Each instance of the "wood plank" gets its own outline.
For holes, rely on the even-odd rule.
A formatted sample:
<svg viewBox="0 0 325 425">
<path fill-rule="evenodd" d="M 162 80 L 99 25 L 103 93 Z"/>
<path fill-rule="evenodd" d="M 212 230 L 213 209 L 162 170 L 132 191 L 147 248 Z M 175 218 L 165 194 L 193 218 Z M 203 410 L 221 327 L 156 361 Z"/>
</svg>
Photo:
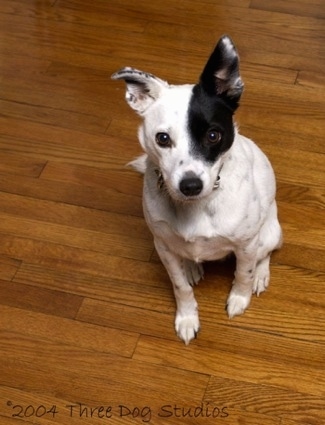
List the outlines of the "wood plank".
<svg viewBox="0 0 325 425">
<path fill-rule="evenodd" d="M 21 263 L 20 261 L 12 258 L 0 255 L 0 279 L 6 280 L 7 281 L 11 281 L 15 275 Z"/>
<path fill-rule="evenodd" d="M 310 223 L 309 229 L 313 229 L 314 228 L 319 229 L 324 221 L 324 214 L 322 209 L 316 209 L 313 207 L 304 206 L 300 205 L 298 213 L 297 206 L 292 204 L 288 202 L 278 201 L 278 207 L 281 214 L 281 220 L 285 223 L 289 223 L 298 227 L 306 227 L 306 222 Z M 321 247 L 322 243 L 318 246 Z"/>
<path fill-rule="evenodd" d="M 252 0 L 249 7 L 256 9 L 268 11 L 274 11 L 288 14 L 298 16 L 305 16 L 319 18 L 325 18 L 325 10 L 324 3 L 320 0 L 313 0 L 307 3 L 305 1 L 279 0 L 272 1 L 271 3 L 266 0 Z"/>
<path fill-rule="evenodd" d="M 25 157 L 22 155 L 15 155 L 8 153 L 0 152 L 0 173 L 7 174 L 11 175 L 11 179 L 13 178 L 11 174 L 16 175 L 34 177 L 39 177 L 46 163 L 46 161 L 33 160 L 32 158 Z"/>
<path fill-rule="evenodd" d="M 95 10 L 98 10 L 102 12 L 110 12 L 115 14 L 119 16 L 120 13 L 123 13 L 124 8 L 126 8 L 134 4 L 129 0 L 122 0 L 117 4 L 113 6 L 109 4 L 104 0 L 100 0 L 96 2 Z M 173 1 L 167 1 L 166 4 L 159 6 L 155 4 L 149 4 L 146 2 L 141 0 L 138 5 L 145 5 L 144 12 L 149 14 L 149 12 L 151 17 L 156 11 L 157 15 L 160 8 L 167 9 L 168 11 L 168 7 L 179 7 L 178 3 L 175 5 Z M 64 9 L 65 7 L 72 8 L 76 8 L 80 10 L 85 11 L 88 13 L 91 9 L 87 0 L 66 0 L 62 6 Z M 223 6 L 231 6 L 231 5 L 239 7 L 246 8 L 249 6 L 250 2 L 249 0 L 221 0 L 217 3 Z M 182 5 L 187 7 L 196 8 L 196 4 L 194 6 L 190 0 L 182 0 Z M 215 3 L 214 0 L 208 0 L 204 3 L 209 7 L 213 7 Z M 130 14 L 135 12 L 132 8 L 129 12 Z M 174 19 L 174 15 L 169 18 Z M 136 18 L 139 16 L 137 14 Z"/>
<path fill-rule="evenodd" d="M 298 184 L 288 183 L 281 181 L 277 181 L 277 193 L 276 197 L 278 201 L 287 202 L 294 205 L 298 208 L 301 206 L 311 207 L 317 210 L 320 209 L 324 209 L 325 205 L 324 193 L 321 186 L 317 187 L 306 186 Z"/>
<path fill-rule="evenodd" d="M 42 265 L 49 268 L 48 272 L 53 268 L 63 271 L 67 271 L 83 273 L 88 273 L 94 276 L 103 276 L 107 278 L 151 284 L 156 284 L 157 278 L 168 279 L 167 275 L 162 266 L 127 258 L 110 256 L 106 253 L 73 247 L 68 245 L 63 245 L 39 240 L 0 234 L 1 239 L 0 250 L 0 254 L 24 261 L 27 268 L 34 265 Z"/>
<path fill-rule="evenodd" d="M 224 21 L 219 23 L 219 34 L 230 31 L 239 41 L 242 59 L 246 60 L 248 50 L 254 50 L 250 56 L 250 62 L 256 62 L 272 66 L 275 58 L 278 66 L 285 68 L 305 69 L 322 71 L 321 60 L 312 52 L 321 51 L 321 41 L 313 36 L 315 30 L 321 31 L 321 20 L 299 17 L 274 13 L 267 14 L 263 11 L 253 10 L 243 18 L 243 8 L 230 7 L 228 11 L 236 24 L 231 27 Z M 215 34 L 200 31 L 200 25 L 210 25 L 210 15 L 218 14 L 223 17 L 226 8 L 210 3 L 210 14 L 207 7 L 202 14 L 202 9 L 188 2 L 185 14 L 182 9 L 175 6 L 172 0 L 157 8 L 150 8 L 150 19 L 154 22 L 146 30 L 146 43 L 142 42 L 142 34 L 133 33 L 132 42 L 136 45 L 144 60 L 148 59 L 161 67 L 161 61 L 156 60 L 160 56 L 164 56 L 165 62 L 169 61 L 175 68 L 179 68 L 175 56 L 180 55 L 183 63 L 193 63 L 193 52 L 201 54 L 202 34 L 209 39 L 206 56 L 212 48 L 217 38 Z M 112 65 L 112 57 L 135 59 L 138 63 L 138 53 L 129 48 L 129 32 L 125 31 L 121 22 L 118 32 L 116 28 L 108 28 L 94 27 L 91 34 L 84 33 L 86 26 L 76 26 L 71 32 L 71 24 L 63 22 L 53 24 L 49 22 L 48 27 L 52 37 L 47 39 L 52 49 L 43 46 L 43 59 L 62 60 L 63 51 L 77 50 L 76 55 L 80 57 L 79 53 L 93 55 L 110 55 Z M 28 30 L 31 20 L 25 17 L 18 16 L 13 18 L 15 24 L 9 27 L 5 18 L 1 24 L 8 43 L 12 43 L 16 36 L 15 28 L 21 26 Z M 147 19 L 145 13 L 147 6 L 141 11 L 130 1 L 128 7 L 128 13 L 133 15 L 135 19 Z M 117 52 L 111 44 L 103 45 L 98 41 L 109 36 L 111 30 L 112 34 L 108 39 L 117 40 L 116 33 L 120 34 L 118 38 L 121 47 Z M 197 41 L 191 43 L 191 55 L 185 56 L 181 41 L 185 37 L 193 37 Z M 36 32 L 29 42 L 30 47 L 29 55 L 33 54 L 38 37 L 45 35 Z M 167 29 L 154 33 L 160 25 L 173 25 L 173 30 Z M 196 26 L 189 27 L 188 21 L 195 13 L 196 19 Z M 274 36 L 279 37 L 279 24 L 281 28 L 281 43 L 274 43 Z M 258 37 L 252 37 L 251 26 L 258 29 Z M 24 39 L 17 47 L 19 52 L 24 53 Z M 81 36 L 88 41 L 82 46 L 77 43 Z M 292 25 L 299 27 L 299 37 L 291 29 Z M 116 7 L 119 11 L 119 15 L 123 14 L 122 4 Z M 161 32 L 165 34 L 163 46 L 160 41 Z M 61 36 L 64 41 L 61 45 L 53 40 L 61 40 Z M 182 36 L 174 32 L 183 29 Z M 117 9 L 111 5 L 111 14 Z M 308 40 L 308 48 L 303 40 Z M 311 46 L 309 39 L 314 40 Z M 303 57 L 308 55 L 308 61 Z M 174 38 L 167 36 L 173 34 Z M 75 55 L 71 54 L 70 59 Z M 168 22 L 162 24 L 164 20 Z M 174 9 L 175 13 L 170 12 Z M 89 59 L 88 63 L 93 62 Z"/>
<path fill-rule="evenodd" d="M 142 201 L 141 197 L 142 193 L 142 177 L 134 173 L 130 173 L 126 179 L 124 170 L 112 172 L 108 170 L 107 174 L 113 173 L 118 181 L 114 189 L 101 187 L 96 178 L 101 174 L 101 170 L 97 169 L 93 172 L 86 173 L 84 169 L 81 173 L 82 177 L 74 176 L 74 178 L 67 175 L 67 169 L 72 170 L 74 166 L 69 164 L 65 169 L 65 174 L 60 164 L 57 169 L 56 166 L 50 166 L 50 169 L 62 170 L 62 177 L 52 175 L 47 170 L 44 175 L 49 177 L 49 179 L 43 178 L 38 179 L 15 175 L 14 179 L 11 175 L 2 175 L 0 179 L 0 190 L 4 192 L 32 198 L 88 208 L 120 214 L 127 214 L 143 218 Z M 129 181 L 124 186 L 130 188 L 130 193 L 134 187 L 134 193 L 131 194 L 123 193 L 123 178 Z M 105 186 L 105 180 L 103 175 L 103 183 Z M 79 181 L 73 184 L 72 180 Z M 102 174 L 106 174 L 104 170 Z"/>
<path fill-rule="evenodd" d="M 62 80 L 59 75 L 46 73 L 51 63 L 50 61 L 38 61 L 33 58 L 24 59 L 20 56 L 6 62 L 6 66 L 3 72 L 6 82 L 1 95 L 1 102 L 3 113 L 9 116 L 56 125 L 96 132 L 100 133 L 104 133 L 109 123 L 109 115 L 104 105 L 97 102 L 95 92 L 92 100 L 88 95 L 83 95 L 79 102 L 75 100 L 87 89 L 87 85 L 78 79 L 74 85 L 71 80 L 67 81 Z M 27 73 L 22 70 L 26 67 L 31 71 Z M 69 69 L 69 64 L 65 66 Z M 104 80 L 103 74 L 101 79 Z"/>
<path fill-rule="evenodd" d="M 35 158 L 62 162 L 62 158 L 67 162 L 81 164 L 103 168 L 120 169 L 125 167 L 125 164 L 139 154 L 138 144 L 122 139 L 115 137 L 90 134 L 80 131 L 76 131 L 32 122 L 0 117 L 1 132 L 0 139 L 0 147 L 4 150 L 16 155 L 17 154 Z"/>
<path fill-rule="evenodd" d="M 299 52 L 306 56 L 312 56 L 311 51 L 321 51 L 321 41 L 311 37 L 314 33 L 312 28 L 321 30 L 322 20 L 287 15 L 276 13 L 269 13 L 252 10 L 243 18 L 243 12 L 241 8 L 232 7 L 226 8 L 215 4 L 211 8 L 211 13 L 218 14 L 232 13 L 232 24 L 222 20 L 218 29 L 219 34 L 230 33 L 238 48 L 241 59 L 245 61 L 255 62 L 255 60 L 250 61 L 246 53 L 248 48 L 256 52 L 260 52 L 264 49 L 273 55 L 281 54 L 285 49 L 290 53 L 286 60 L 293 58 L 294 64 L 291 68 L 288 62 L 283 63 L 258 61 L 264 65 L 272 66 L 276 63 L 279 68 L 300 69 Z M 163 48 L 175 49 L 180 45 L 174 40 L 174 47 L 169 46 L 175 36 L 179 41 L 186 35 L 189 39 L 197 63 L 199 45 L 207 45 L 207 57 L 218 39 L 214 32 L 210 33 L 200 31 L 201 24 L 208 24 L 209 16 L 200 7 L 196 12 L 197 25 L 192 28 L 188 28 L 186 21 L 190 12 L 195 13 L 186 9 L 187 16 L 173 16 L 167 12 L 148 24 L 147 31 L 155 44 L 157 35 L 165 33 L 167 38 Z M 302 37 L 300 45 L 298 36 L 286 25 L 296 25 L 300 27 Z M 250 24 L 259 31 L 258 36 L 250 40 Z M 281 42 L 275 43 L 272 39 L 275 35 Z M 310 52 L 306 51 L 306 43 L 309 43 Z M 275 30 L 281 28 L 281 35 L 277 34 Z M 318 65 L 316 70 L 320 70 L 320 61 L 317 59 Z M 199 8 L 197 4 L 192 4 L 192 8 Z M 275 20 L 278 26 L 273 25 Z"/>
<path fill-rule="evenodd" d="M 227 403 L 230 411 L 242 409 L 250 413 L 263 414 L 268 416 L 282 418 L 286 424 L 288 420 L 293 420 L 292 424 L 316 424 L 320 425 L 324 420 L 324 413 L 325 403 L 323 397 L 314 396 L 309 394 L 283 389 L 274 386 L 249 383 L 230 379 L 221 379 L 214 376 L 209 383 L 206 395 L 204 400 L 218 402 L 222 404 Z"/>
<path fill-rule="evenodd" d="M 7 62 L 7 56 L 0 53 L 0 59 L 6 62 L 2 75 L 6 80 L 6 84 L 3 89 L 2 98 L 9 101 L 18 102 L 23 100 L 26 104 L 28 99 L 30 105 L 42 106 L 55 109 L 63 109 L 78 114 L 93 115 L 95 120 L 105 122 L 106 118 L 111 116 L 113 107 L 117 108 L 113 96 L 117 86 L 110 79 L 109 71 L 100 67 L 82 64 L 72 64 L 65 61 L 38 60 L 20 55 L 10 58 Z M 24 67 L 28 67 L 28 72 L 24 72 Z M 29 88 L 32 83 L 33 89 Z"/>
<path fill-rule="evenodd" d="M 143 218 L 89 209 L 57 202 L 36 199 L 12 194 L 0 193 L 0 200 L 3 204 L 2 213 L 18 220 L 24 218 L 41 222 L 51 223 L 88 230 L 99 231 L 103 233 L 134 237 L 145 240 L 152 240 L 151 234 L 147 228 Z"/>
<path fill-rule="evenodd" d="M 308 187 L 322 187 L 324 180 L 324 174 L 323 163 L 324 155 L 311 152 L 309 153 L 299 150 L 290 150 L 290 157 L 289 154 L 289 150 L 277 147 L 277 149 L 272 151 L 269 145 L 262 148 L 269 158 L 274 168 L 277 179 L 284 181 L 287 183 L 295 183 L 299 179 L 300 184 L 303 184 Z M 302 168 L 298 177 L 295 170 L 295 161 L 301 161 L 304 160 L 304 167 L 302 171 Z"/>
<path fill-rule="evenodd" d="M 138 338 L 137 334 L 106 327 L 105 328 L 98 326 L 81 322 L 68 318 L 52 316 L 50 311 L 46 314 L 19 309 L 7 306 L 0 306 L 1 316 L 1 328 L 3 332 L 10 332 L 19 334 L 41 340 L 50 340 L 51 342 L 60 343 L 64 340 L 66 344 L 76 347 L 80 347 L 103 353 L 109 353 L 124 357 L 131 357 L 135 348 Z M 66 302 L 69 301 L 67 296 Z"/>
<path fill-rule="evenodd" d="M 108 118 L 99 119 L 91 114 L 81 114 L 60 108 L 56 108 L 36 105 L 31 103 L 24 104 L 19 101 L 14 101 L 0 100 L 0 106 L 5 116 L 21 120 L 33 121 L 56 126 L 62 126 L 68 128 L 76 129 L 89 132 L 104 134 L 109 123 L 110 122 Z"/>
<path fill-rule="evenodd" d="M 301 228 L 301 226 L 289 223 L 282 223 L 282 227 L 284 232 L 285 238 L 288 243 L 295 245 L 300 244 L 305 241 L 307 248 L 324 250 L 323 242 L 324 238 L 323 230 L 314 228 L 315 229 L 305 228 Z"/>
<path fill-rule="evenodd" d="M 107 301 L 97 300 L 94 297 L 85 299 L 78 313 L 77 319 L 85 322 L 103 326 L 113 327 L 124 330 L 125 329 L 146 335 L 154 336 L 166 339 L 177 340 L 174 328 L 174 316 L 175 304 L 171 293 L 162 301 L 155 304 L 153 300 L 155 299 L 148 291 L 147 298 L 142 298 L 142 304 L 139 300 L 136 307 L 135 301 L 131 304 L 129 300 L 130 296 L 126 301 L 124 298 L 129 293 L 121 292 L 124 297 L 119 300 L 114 301 L 109 301 L 107 295 L 101 299 Z M 156 298 L 160 291 L 156 291 Z"/>
<path fill-rule="evenodd" d="M 280 149 L 289 148 L 290 150 L 298 150 L 306 151 L 307 147 L 301 140 L 312 138 L 316 128 L 316 134 L 323 134 L 324 130 L 324 111 L 320 97 L 313 103 L 309 103 L 307 108 L 304 103 L 304 97 L 310 95 L 299 90 L 299 97 L 297 88 L 288 86 L 288 90 L 283 87 L 271 87 L 276 93 L 279 90 L 285 90 L 288 97 L 279 96 L 276 94 L 266 93 L 266 85 L 260 83 L 255 86 L 255 90 L 248 90 L 243 98 L 242 105 L 237 114 L 237 120 L 242 128 L 247 127 L 259 128 L 265 131 L 264 138 L 268 137 L 271 143 L 276 144 Z M 276 121 L 277 125 L 285 129 L 291 127 L 292 131 L 291 138 L 289 135 L 288 143 L 284 144 L 283 140 L 287 140 L 287 133 L 281 134 L 277 132 L 273 133 L 268 131 L 274 127 L 274 123 L 270 119 L 271 114 Z M 315 152 L 324 152 L 324 148 L 321 144 L 317 144 Z M 289 145 L 292 138 L 295 145 Z M 285 107 L 289 109 L 290 113 L 284 111 Z M 304 124 L 308 117 L 308 126 Z M 254 140 L 258 141 L 255 134 Z M 313 145 L 310 149 L 313 150 Z M 319 151 L 318 147 L 322 148 Z"/>
<path fill-rule="evenodd" d="M 84 186 L 89 186 L 93 188 L 97 188 L 114 190 L 120 194 L 125 194 L 142 197 L 142 192 L 143 180 L 141 175 L 128 167 L 120 170 L 115 169 L 90 167 L 83 165 L 55 162 L 48 162 L 42 172 L 40 177 L 44 179 L 70 183 Z"/>
<path fill-rule="evenodd" d="M 9 215 L 0 213 L 0 232 L 5 232 L 9 235 L 41 241 L 45 243 L 49 243 L 92 251 L 112 255 L 135 259 L 144 261 L 149 259 L 153 248 L 151 240 L 146 239 L 142 239 L 142 242 L 138 239 L 129 235 L 103 233 L 100 231 L 77 228 L 73 226 L 64 225 L 32 219 L 19 218 Z"/>
<path fill-rule="evenodd" d="M 299 71 L 296 83 L 299 85 L 306 86 L 313 89 L 315 88 L 319 90 L 323 90 L 324 89 L 325 79 L 325 75 L 320 73 L 314 73 L 306 71 Z"/>
<path fill-rule="evenodd" d="M 325 265 L 323 260 L 324 256 L 324 248 L 319 249 L 315 249 L 306 247 L 301 247 L 300 245 L 290 244 L 285 242 L 281 249 L 282 250 L 277 251 L 272 254 L 272 261 L 276 264 L 284 264 L 290 266 L 312 270 L 325 272 Z"/>
<path fill-rule="evenodd" d="M 37 378 L 44 377 L 51 371 L 52 380 L 48 379 L 44 384 L 44 394 L 56 395 L 64 399 L 77 400 L 81 402 L 98 401 L 97 397 L 102 397 L 102 403 L 116 400 L 111 389 L 116 382 L 116 389 L 120 389 L 124 385 L 123 397 L 120 402 L 129 398 L 124 388 L 129 388 L 131 393 L 137 388 L 137 401 L 141 400 L 142 393 L 148 396 L 150 402 L 149 389 L 154 399 L 160 396 L 162 400 L 177 400 L 181 398 L 176 394 L 182 394 L 181 400 L 202 400 L 209 377 L 204 374 L 188 372 L 167 367 L 156 367 L 150 364 L 142 364 L 134 360 L 109 353 L 101 353 L 97 351 L 72 345 L 66 345 L 55 341 L 43 340 L 41 345 L 37 339 L 20 334 L 2 331 L 1 336 L 1 350 L 6 355 L 1 365 L 2 384 L 6 386 L 12 382 L 12 376 L 9 372 L 9 365 L 17 364 L 14 375 L 17 380 L 16 386 L 20 387 L 25 375 L 29 378 L 26 384 L 26 390 L 30 391 L 37 386 Z M 25 366 L 27 374 L 20 374 Z M 80 388 L 75 387 L 76 379 L 79 383 Z M 121 398 L 121 392 L 117 392 L 117 397 Z M 62 386 L 62 378 L 67 384 Z M 64 379 L 64 374 L 71 379 Z M 102 391 L 100 387 L 99 382 L 103 385 Z M 31 376 L 34 372 L 35 376 Z"/>
<path fill-rule="evenodd" d="M 310 423 L 314 423 L 317 425 L 322 425 L 322 422 L 320 422 L 316 419 L 311 419 L 315 422 L 310 422 L 310 419 L 309 421 L 307 417 L 306 419 L 302 416 L 300 416 L 300 417 L 293 420 L 287 419 L 288 418 L 283 418 L 281 421 L 281 425 L 309 425 Z"/>
<path fill-rule="evenodd" d="M 225 345 L 225 341 L 209 347 L 199 345 L 195 342 L 185 348 L 183 344 L 178 341 L 174 342 L 152 337 L 141 336 L 134 357 L 136 360 L 163 366 L 167 366 L 191 371 L 195 370 L 201 373 L 210 373 L 224 379 L 232 378 L 235 374 L 237 380 L 263 385 L 270 385 L 298 392 L 306 393 L 321 397 L 323 396 L 324 380 L 319 371 L 319 364 L 315 367 L 307 365 L 303 367 L 298 364 L 294 365 L 284 359 L 277 356 L 271 359 L 256 356 L 253 348 L 255 344 L 250 347 L 251 354 L 242 355 L 239 344 L 233 348 L 235 352 L 224 351 Z M 298 383 L 296 379 L 298 375 L 300 379 Z"/>
<path fill-rule="evenodd" d="M 108 316 L 108 318 L 113 318 L 114 303 L 124 306 L 128 306 L 166 313 L 172 313 L 174 310 L 174 300 L 172 292 L 172 287 L 167 277 L 163 281 L 152 280 L 151 282 L 141 278 L 139 274 L 132 281 L 128 275 L 122 271 L 119 277 L 115 275 L 113 267 L 107 276 L 95 276 L 80 272 L 76 269 L 74 274 L 71 269 L 66 270 L 57 266 L 52 268 L 40 266 L 24 264 L 19 273 L 15 278 L 15 282 L 30 285 L 40 289 L 46 288 L 69 294 L 73 294 L 80 297 L 89 297 L 91 300 L 85 300 L 85 304 L 92 303 L 93 299 L 104 303 L 102 308 L 107 310 L 103 317 Z M 156 270 L 161 270 L 162 276 L 166 274 L 161 265 L 157 265 Z M 151 265 L 143 264 L 143 268 L 148 267 L 149 270 L 154 270 Z M 145 323 L 134 323 L 135 326 L 141 326 L 146 324 Z M 97 311 L 101 311 L 99 302 Z M 116 306 L 117 310 L 122 307 Z M 128 316 L 124 319 L 129 321 Z M 127 262 L 123 267 L 127 267 Z M 134 275 L 137 273 L 133 270 Z"/>
<path fill-rule="evenodd" d="M 321 31 L 322 19 L 300 17 L 273 12 L 268 12 L 251 9 L 249 13 L 245 13 L 241 8 L 232 7 L 226 8 L 215 4 L 211 8 L 209 12 L 200 8 L 194 12 L 193 8 L 198 8 L 198 4 L 193 4 L 192 10 L 186 10 L 187 15 L 183 16 L 177 12 L 171 19 L 171 14 L 161 15 L 148 25 L 148 30 L 151 34 L 156 35 L 164 33 L 169 42 L 175 34 L 177 41 L 187 37 L 191 43 L 191 48 L 197 60 L 197 46 L 202 45 L 210 46 L 211 51 L 217 38 L 214 32 L 199 31 L 202 25 L 208 25 L 209 15 L 217 14 L 223 17 L 226 13 L 232 16 L 231 22 L 221 18 L 218 30 L 219 34 L 230 33 L 237 44 L 242 61 L 246 61 L 272 66 L 276 63 L 278 67 L 290 69 L 309 69 L 309 65 L 306 60 L 306 56 L 312 56 L 312 52 L 317 53 L 323 53 L 321 41 L 314 37 L 314 29 Z M 196 26 L 189 28 L 187 24 L 188 16 L 191 12 L 196 14 Z M 322 72 L 321 60 L 313 58 L 314 71 Z M 292 31 L 292 27 L 299 27 L 302 38 L 299 38 L 298 33 Z M 250 29 L 252 25 L 258 33 L 253 36 Z M 275 37 L 278 42 L 273 42 Z"/>
<path fill-rule="evenodd" d="M 288 84 L 293 84 L 297 81 L 298 72 L 294 70 L 272 66 L 263 65 L 247 62 L 241 62 L 240 66 L 242 78 L 244 82 L 249 81 L 254 79 L 259 80 L 267 80 L 272 83 L 277 82 Z"/>
<path fill-rule="evenodd" d="M 12 81 L 13 77 L 14 78 L 22 80 L 27 80 L 31 83 L 35 81 L 40 81 L 44 80 L 44 75 L 51 64 L 50 60 L 45 59 L 35 56 L 35 57 L 24 55 L 26 56 L 14 55 L 4 55 L 2 51 L 0 52 L 1 66 L 1 74 L 2 78 L 6 78 L 6 82 Z M 0 11 L 6 2 L 9 6 L 14 4 L 14 1 L 10 3 L 6 0 L 0 4 Z M 27 5 L 25 1 L 25 8 L 28 8 L 28 3 Z"/>
<path fill-rule="evenodd" d="M 8 306 L 56 316 L 68 318 L 74 318 L 79 310 L 83 299 L 81 296 L 70 294 L 65 292 L 28 285 L 20 284 L 13 282 L 8 282 L 4 280 L 0 280 L 0 302 L 3 309 L 4 306 Z"/>
<path fill-rule="evenodd" d="M 101 4 L 97 1 L 91 7 L 86 3 L 82 3 L 66 2 L 58 4 L 55 0 L 50 1 L 46 0 L 39 1 L 43 7 L 35 8 L 33 4 L 24 0 L 5 0 L 1 2 L 0 13 L 20 16 L 31 17 L 38 20 L 62 21 L 77 25 L 112 27 L 112 26 L 119 27 L 123 25 L 127 31 L 136 32 L 143 32 L 146 22 L 147 21 L 139 19 L 136 21 L 125 15 L 119 17 L 118 24 L 115 17 L 110 11 L 109 5 L 105 2 Z"/>
<path fill-rule="evenodd" d="M 278 203 L 279 217 L 284 233 L 284 238 L 285 242 L 295 245 L 304 239 L 306 243 L 306 248 L 317 249 L 322 251 L 324 248 L 322 230 L 322 223 L 324 222 L 323 211 L 322 209 L 318 209 L 306 207 L 299 205 L 299 207 L 285 202 L 279 201 Z M 307 228 L 306 223 L 310 223 Z M 296 231 L 292 231 L 292 229 L 296 229 Z"/>
</svg>

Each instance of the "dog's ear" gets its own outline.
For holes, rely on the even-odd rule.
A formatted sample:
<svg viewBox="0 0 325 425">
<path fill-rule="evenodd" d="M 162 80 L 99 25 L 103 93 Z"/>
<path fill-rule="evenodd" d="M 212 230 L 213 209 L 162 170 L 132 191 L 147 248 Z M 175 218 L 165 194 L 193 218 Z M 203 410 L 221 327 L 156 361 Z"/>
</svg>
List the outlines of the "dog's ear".
<svg viewBox="0 0 325 425">
<path fill-rule="evenodd" d="M 126 83 L 127 87 L 126 94 L 126 100 L 130 107 L 141 115 L 145 112 L 148 107 L 157 99 L 164 88 L 168 87 L 168 83 L 151 74 L 131 68 L 126 67 L 113 74 L 111 78 L 115 80 L 123 79 Z"/>
<path fill-rule="evenodd" d="M 233 109 L 237 108 L 239 99 L 242 93 L 244 86 L 239 73 L 239 59 L 237 51 L 230 37 L 225 35 L 219 40 L 204 69 L 200 79 L 200 83 L 208 94 L 213 95 L 217 95 L 223 98 Z"/>
</svg>

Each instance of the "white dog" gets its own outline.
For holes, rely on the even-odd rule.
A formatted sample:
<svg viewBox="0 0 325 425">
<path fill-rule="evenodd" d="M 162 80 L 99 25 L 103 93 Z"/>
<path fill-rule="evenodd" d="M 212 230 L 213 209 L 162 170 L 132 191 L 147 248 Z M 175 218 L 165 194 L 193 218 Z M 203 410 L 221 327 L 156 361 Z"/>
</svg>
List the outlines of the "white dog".
<svg viewBox="0 0 325 425">
<path fill-rule="evenodd" d="M 133 162 L 133 166 L 144 173 L 143 205 L 145 218 L 154 238 L 155 247 L 172 281 L 177 307 L 175 325 L 178 336 L 187 344 L 196 337 L 199 327 L 198 306 L 194 296 L 193 287 L 203 276 L 202 262 L 221 259 L 231 253 L 236 255 L 235 279 L 227 301 L 227 311 L 230 318 L 243 313 L 250 303 L 252 293 L 260 294 L 268 287 L 270 275 L 269 266 L 271 252 L 281 246 L 281 230 L 277 217 L 277 208 L 275 200 L 275 180 L 272 168 L 267 158 L 252 141 L 239 134 L 233 122 L 233 117 L 243 90 L 243 85 L 239 72 L 239 58 L 235 47 L 229 36 L 224 36 L 219 41 L 204 69 L 198 85 L 171 85 L 153 75 L 131 68 L 125 68 L 114 74 L 111 78 L 125 80 L 127 86 L 126 99 L 129 105 L 143 117 L 143 123 L 139 130 L 139 140 L 146 154 Z"/>
</svg>

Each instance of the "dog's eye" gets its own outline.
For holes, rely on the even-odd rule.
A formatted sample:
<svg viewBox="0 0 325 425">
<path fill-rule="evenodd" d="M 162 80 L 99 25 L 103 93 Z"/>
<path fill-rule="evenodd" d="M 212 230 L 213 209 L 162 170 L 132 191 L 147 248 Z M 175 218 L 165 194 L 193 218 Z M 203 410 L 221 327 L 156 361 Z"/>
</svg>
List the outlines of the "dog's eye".
<svg viewBox="0 0 325 425">
<path fill-rule="evenodd" d="M 156 134 L 156 140 L 159 145 L 159 146 L 164 147 L 170 147 L 171 145 L 171 141 L 170 136 L 166 133 L 161 132 Z"/>
<path fill-rule="evenodd" d="M 212 129 L 207 132 L 207 141 L 212 144 L 216 144 L 217 143 L 221 140 L 222 136 L 221 132 L 217 130 Z"/>
</svg>

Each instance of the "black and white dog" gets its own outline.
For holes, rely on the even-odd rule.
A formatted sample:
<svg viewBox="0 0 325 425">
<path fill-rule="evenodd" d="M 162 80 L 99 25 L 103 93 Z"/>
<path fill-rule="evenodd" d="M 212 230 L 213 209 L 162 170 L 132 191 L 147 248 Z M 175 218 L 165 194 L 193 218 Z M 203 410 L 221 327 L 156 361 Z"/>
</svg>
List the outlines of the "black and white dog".
<svg viewBox="0 0 325 425">
<path fill-rule="evenodd" d="M 227 301 L 227 311 L 230 318 L 243 313 L 248 306 L 253 292 L 258 295 L 268 287 L 270 275 L 269 266 L 271 252 L 281 246 L 282 234 L 277 215 L 275 177 L 268 159 L 252 141 L 239 134 L 232 119 L 243 90 L 243 85 L 239 72 L 239 58 L 235 47 L 229 36 L 222 36 L 204 68 L 198 85 L 171 85 L 151 74 L 131 68 L 124 68 L 112 75 L 112 79 L 124 79 L 127 86 L 126 99 L 131 108 L 143 116 L 143 123 L 139 130 L 139 141 L 146 154 L 132 162 L 132 166 L 144 173 L 143 208 L 147 223 L 152 232 L 156 249 L 172 281 L 177 307 L 175 325 L 178 336 L 187 344 L 195 337 L 200 328 L 197 303 L 192 288 L 203 276 L 202 262 L 220 259 L 233 252 L 236 257 L 235 279 Z"/>
</svg>

